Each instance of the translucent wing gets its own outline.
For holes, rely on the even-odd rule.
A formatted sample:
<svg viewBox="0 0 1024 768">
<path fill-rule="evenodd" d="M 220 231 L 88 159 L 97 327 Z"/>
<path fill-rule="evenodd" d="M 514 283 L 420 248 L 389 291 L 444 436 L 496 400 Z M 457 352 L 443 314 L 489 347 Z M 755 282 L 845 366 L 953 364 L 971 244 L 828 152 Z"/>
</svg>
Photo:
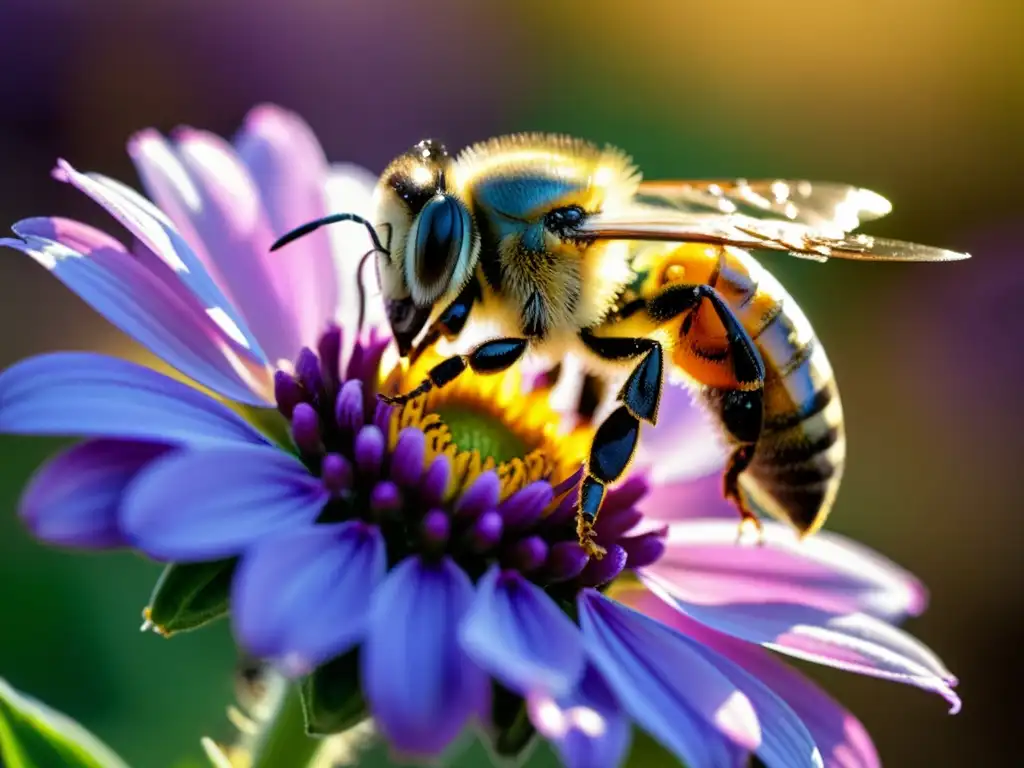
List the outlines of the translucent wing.
<svg viewBox="0 0 1024 768">
<path fill-rule="evenodd" d="M 768 218 L 784 220 L 816 227 L 836 227 L 849 232 L 866 222 L 880 218 L 890 213 L 892 206 L 886 198 L 870 190 L 839 183 L 786 180 L 740 180 L 701 180 L 651 181 L 640 184 L 638 202 L 649 205 L 673 208 L 687 213 L 728 215 L 739 214 L 758 219 Z"/>
<path fill-rule="evenodd" d="M 753 218 L 737 214 L 730 215 L 694 214 L 654 207 L 636 205 L 619 212 L 598 213 L 587 218 L 577 229 L 579 238 L 707 243 L 736 246 L 749 249 L 787 252 L 795 256 L 820 261 L 836 258 L 878 261 L 950 261 L 966 259 L 970 255 L 919 244 L 877 238 L 862 234 L 850 235 L 837 226 L 817 227 L 786 221 Z"/>
</svg>

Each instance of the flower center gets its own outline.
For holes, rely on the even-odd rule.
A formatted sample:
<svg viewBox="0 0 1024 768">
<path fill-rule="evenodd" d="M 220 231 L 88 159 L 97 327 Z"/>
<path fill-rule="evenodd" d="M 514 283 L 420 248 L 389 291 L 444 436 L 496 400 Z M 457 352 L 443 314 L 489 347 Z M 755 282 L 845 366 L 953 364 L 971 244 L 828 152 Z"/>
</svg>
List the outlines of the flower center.
<svg viewBox="0 0 1024 768">
<path fill-rule="evenodd" d="M 548 390 L 525 391 L 519 373 L 514 369 L 499 375 L 480 376 L 469 370 L 441 390 L 432 390 L 402 407 L 393 418 L 391 444 L 397 439 L 397 430 L 412 426 L 423 430 L 428 439 L 428 460 L 438 455 L 446 455 L 453 461 L 453 482 L 465 488 L 483 473 L 495 470 L 501 483 L 499 496 L 502 501 L 534 481 L 545 481 L 558 484 L 570 478 L 583 464 L 593 431 L 586 427 L 564 434 L 559 427 L 561 417 L 551 408 Z M 429 350 L 410 367 L 395 367 L 382 387 L 390 392 L 411 390 L 426 378 L 429 370 L 443 358 L 437 353 Z"/>
<path fill-rule="evenodd" d="M 524 455 L 529 449 L 524 440 L 501 421 L 494 418 L 491 413 L 480 411 L 471 406 L 460 407 L 453 402 L 436 408 L 434 411 L 450 432 L 453 444 L 461 451 L 474 451 L 485 457 L 493 458 L 497 462 L 502 463 Z"/>
<path fill-rule="evenodd" d="M 577 486 L 594 431 L 588 425 L 567 432 L 561 428 L 562 418 L 551 406 L 549 389 L 526 390 L 516 372 L 481 377 L 469 371 L 441 390 L 432 390 L 396 408 L 377 401 L 378 384 L 385 392 L 408 391 L 416 387 L 439 357 L 430 351 L 412 366 L 400 365 L 382 379 L 378 371 L 386 338 L 357 343 L 343 375 L 339 363 L 340 331 L 334 327 L 322 336 L 317 353 L 303 349 L 291 373 L 279 371 L 274 380 L 279 411 L 290 420 L 292 442 L 308 469 L 332 494 L 318 522 L 325 524 L 357 519 L 380 528 L 387 544 L 389 562 L 394 564 L 410 554 L 450 558 L 475 579 L 494 563 L 515 570 L 552 591 L 569 597 L 582 587 L 606 585 L 629 564 L 638 567 L 660 556 L 662 532 L 629 536 L 641 516 L 634 505 L 647 490 L 644 478 L 634 478 L 608 492 L 595 532 L 609 555 L 593 562 L 578 544 L 575 520 Z"/>
</svg>

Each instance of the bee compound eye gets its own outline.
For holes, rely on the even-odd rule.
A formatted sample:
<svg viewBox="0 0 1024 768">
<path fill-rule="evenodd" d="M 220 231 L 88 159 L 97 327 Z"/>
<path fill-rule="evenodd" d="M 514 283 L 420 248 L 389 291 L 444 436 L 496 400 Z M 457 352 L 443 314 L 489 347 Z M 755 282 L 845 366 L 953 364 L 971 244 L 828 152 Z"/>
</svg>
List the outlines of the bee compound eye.
<svg viewBox="0 0 1024 768">
<path fill-rule="evenodd" d="M 449 280 L 459 258 L 466 235 L 466 225 L 463 206 L 451 196 L 439 195 L 426 204 L 420 214 L 416 229 L 415 252 L 415 274 L 417 281 L 431 292 L 444 289 L 442 284 Z"/>
</svg>

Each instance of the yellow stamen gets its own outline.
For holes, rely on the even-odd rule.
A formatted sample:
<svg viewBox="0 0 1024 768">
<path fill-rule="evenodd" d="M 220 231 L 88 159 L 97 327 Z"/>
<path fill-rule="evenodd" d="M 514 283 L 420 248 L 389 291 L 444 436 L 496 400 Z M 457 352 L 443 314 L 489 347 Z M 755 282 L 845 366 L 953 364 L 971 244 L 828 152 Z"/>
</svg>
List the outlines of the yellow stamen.
<svg viewBox="0 0 1024 768">
<path fill-rule="evenodd" d="M 423 431 L 427 438 L 426 464 L 443 454 L 451 460 L 452 474 L 447 492 L 450 499 L 467 487 L 482 473 L 495 470 L 501 483 L 500 499 L 504 499 L 533 482 L 543 480 L 556 484 L 570 477 L 583 464 L 593 431 L 591 427 L 578 427 L 568 432 L 562 429 L 562 418 L 550 405 L 550 389 L 544 388 L 525 392 L 520 373 L 515 369 L 503 373 L 484 376 L 467 371 L 443 389 L 434 389 L 395 409 L 389 426 L 388 443 L 394 449 L 400 432 L 409 426 Z M 426 378 L 427 370 L 442 359 L 436 352 L 427 352 L 413 366 L 396 366 L 383 384 L 382 392 L 409 392 Z"/>
</svg>

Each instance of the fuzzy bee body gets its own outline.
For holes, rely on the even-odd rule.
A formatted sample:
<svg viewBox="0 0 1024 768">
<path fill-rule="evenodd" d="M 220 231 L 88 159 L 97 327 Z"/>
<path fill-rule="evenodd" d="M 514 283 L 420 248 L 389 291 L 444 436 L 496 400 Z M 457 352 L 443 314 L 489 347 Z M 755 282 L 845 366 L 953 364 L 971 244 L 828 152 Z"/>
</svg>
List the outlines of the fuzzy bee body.
<svg viewBox="0 0 1024 768">
<path fill-rule="evenodd" d="M 447 384 L 468 369 L 485 374 L 507 370 L 530 351 L 558 362 L 568 353 L 578 354 L 601 379 L 627 372 L 615 409 L 598 425 L 579 494 L 578 523 L 581 545 L 598 557 L 603 551 L 592 542 L 593 528 L 607 485 L 622 476 L 637 447 L 642 423 L 656 424 L 664 379 L 675 374 L 695 388 L 733 446 L 722 486 L 745 520 L 758 521 L 753 509 L 788 520 L 803 535 L 820 528 L 835 498 L 846 456 L 842 409 L 829 361 L 799 306 L 749 251 L 779 251 L 822 262 L 832 258 L 896 261 L 949 261 L 967 256 L 933 247 L 848 234 L 863 222 L 888 214 L 889 202 L 873 192 L 839 184 L 774 181 L 705 181 L 645 182 L 625 153 L 565 136 L 524 134 L 493 139 L 450 156 L 442 145 L 428 139 L 394 160 L 379 178 L 374 222 L 341 213 L 302 227 L 280 239 L 278 246 L 327 222 L 359 220 L 368 227 L 378 253 L 377 270 L 389 320 L 401 355 L 414 358 L 442 338 L 457 339 L 471 318 L 493 322 L 503 335 L 435 365 L 417 389 L 385 398 L 398 403 Z"/>
</svg>

